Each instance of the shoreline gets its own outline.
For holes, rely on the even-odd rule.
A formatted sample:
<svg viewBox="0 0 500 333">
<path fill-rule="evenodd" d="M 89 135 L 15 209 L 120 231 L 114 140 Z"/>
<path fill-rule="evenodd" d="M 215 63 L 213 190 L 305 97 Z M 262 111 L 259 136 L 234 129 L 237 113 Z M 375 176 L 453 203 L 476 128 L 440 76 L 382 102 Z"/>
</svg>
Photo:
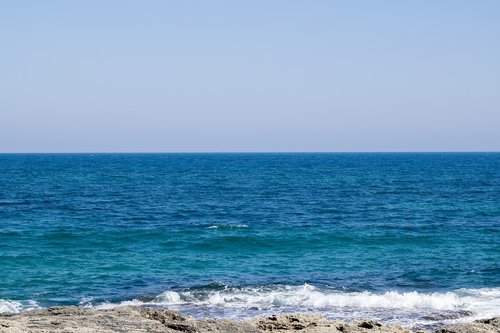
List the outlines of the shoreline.
<svg viewBox="0 0 500 333">
<path fill-rule="evenodd" d="M 368 332 L 375 333 L 404 333 L 419 332 L 460 333 L 500 333 L 500 317 L 464 323 L 452 324 L 430 330 L 419 330 L 415 331 L 395 324 L 384 324 L 370 319 L 350 321 L 328 320 L 318 314 L 304 313 L 284 313 L 268 316 L 258 317 L 240 321 L 224 319 L 196 319 L 177 312 L 150 307 L 124 306 L 111 309 L 99 310 L 73 306 L 59 306 L 42 309 L 38 309 L 16 314 L 0 314 L 0 333 L 14 333 L 29 332 L 33 333 L 52 332 L 78 333 L 117 332 L 153 332 L 222 333 L 243 333 L 288 332 L 321 333 L 333 332 L 354 333 Z"/>
</svg>

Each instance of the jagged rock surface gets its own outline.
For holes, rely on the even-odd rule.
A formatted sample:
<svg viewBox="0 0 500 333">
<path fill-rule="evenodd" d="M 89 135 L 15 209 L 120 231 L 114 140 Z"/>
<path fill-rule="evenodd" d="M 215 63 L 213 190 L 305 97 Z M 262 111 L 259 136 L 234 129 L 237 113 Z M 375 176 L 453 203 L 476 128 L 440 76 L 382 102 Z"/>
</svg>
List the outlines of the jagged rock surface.
<svg viewBox="0 0 500 333">
<path fill-rule="evenodd" d="M 225 320 L 217 320 L 207 319 L 197 320 L 193 318 L 184 316 L 175 312 L 129 306 L 106 310 L 95 310 L 76 307 L 54 307 L 42 310 L 36 310 L 16 315 L 0 316 L 0 333 L 46 333 L 50 332 L 61 333 L 109 333 L 113 332 L 128 333 L 177 333 L 181 332 L 190 333 L 199 332 L 258 333 L 257 329 L 246 324 Z"/>
<path fill-rule="evenodd" d="M 471 323 L 467 323 L 455 324 L 449 325 L 441 329 L 436 330 L 436 333 L 472 333 L 470 332 L 477 333 L 500 333 L 500 317 L 491 319 L 479 320 Z"/>
<path fill-rule="evenodd" d="M 340 321 L 323 319 L 320 315 L 302 314 L 283 314 L 266 317 L 251 319 L 244 322 L 239 322 L 230 320 L 196 319 L 175 312 L 152 308 L 145 308 L 128 306 L 105 310 L 86 309 L 79 307 L 55 307 L 12 315 L 0 315 L 0 333 L 7 333 L 102 333 L 144 333 L 148 332 L 155 333 L 255 333 L 282 332 L 323 333 L 408 333 L 412 331 L 397 325 L 384 325 L 378 322 L 370 320 L 347 323 Z M 438 333 L 500 333 L 500 318 L 478 321 L 471 323 L 449 325 L 434 332 Z"/>
<path fill-rule="evenodd" d="M 318 315 L 300 314 L 281 314 L 268 317 L 252 319 L 248 321 L 251 325 L 256 327 L 263 332 L 292 332 L 315 333 L 359 333 L 363 332 L 384 333 L 410 333 L 412 332 L 397 325 L 384 325 L 375 321 L 355 321 L 351 323 L 347 323 L 335 320 L 328 320 Z"/>
</svg>

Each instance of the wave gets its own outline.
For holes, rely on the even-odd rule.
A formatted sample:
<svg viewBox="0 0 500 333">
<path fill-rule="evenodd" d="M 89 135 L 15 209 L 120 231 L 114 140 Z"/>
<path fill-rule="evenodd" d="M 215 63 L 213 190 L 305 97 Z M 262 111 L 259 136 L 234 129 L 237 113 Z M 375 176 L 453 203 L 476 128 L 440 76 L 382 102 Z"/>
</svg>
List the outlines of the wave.
<svg viewBox="0 0 500 333">
<path fill-rule="evenodd" d="M 244 228 L 248 228 L 249 226 L 245 224 L 222 224 L 220 225 L 212 225 L 207 227 L 207 229 L 235 229 Z"/>
<path fill-rule="evenodd" d="M 387 291 L 383 293 L 364 292 L 348 292 L 335 290 L 321 289 L 308 284 L 298 286 L 278 285 L 254 287 L 235 287 L 225 286 L 190 289 L 182 291 L 167 290 L 148 302 L 137 300 L 122 302 L 118 304 L 102 303 L 94 306 L 99 309 L 111 308 L 120 305 L 146 305 L 170 308 L 201 316 L 232 317 L 239 318 L 260 315 L 272 312 L 318 312 L 332 319 L 342 319 L 371 318 L 401 323 L 411 326 L 420 323 L 468 320 L 491 317 L 500 315 L 500 288 L 463 289 L 447 292 L 436 292 L 432 293 Z"/>
<path fill-rule="evenodd" d="M 389 291 L 378 293 L 366 291 L 354 292 L 322 288 L 307 284 L 297 286 L 289 285 L 274 285 L 235 287 L 218 284 L 212 284 L 207 286 L 178 290 L 168 290 L 148 300 L 136 299 L 113 303 L 96 301 L 90 297 L 82 299 L 80 305 L 88 308 L 105 309 L 128 305 L 143 306 L 156 306 L 182 312 L 197 317 L 207 317 L 240 319 L 282 312 L 315 312 L 331 319 L 349 320 L 370 318 L 387 322 L 397 323 L 411 327 L 422 327 L 444 323 L 464 321 L 500 316 L 500 288 L 460 289 L 454 291 L 429 293 L 413 291 L 407 292 Z M 0 312 L 16 313 L 41 307 L 34 301 L 0 300 Z"/>
<path fill-rule="evenodd" d="M 21 312 L 35 309 L 40 308 L 39 304 L 36 301 L 32 300 L 24 300 L 20 301 L 14 300 L 8 300 L 0 299 L 0 313 L 19 313 Z"/>
</svg>

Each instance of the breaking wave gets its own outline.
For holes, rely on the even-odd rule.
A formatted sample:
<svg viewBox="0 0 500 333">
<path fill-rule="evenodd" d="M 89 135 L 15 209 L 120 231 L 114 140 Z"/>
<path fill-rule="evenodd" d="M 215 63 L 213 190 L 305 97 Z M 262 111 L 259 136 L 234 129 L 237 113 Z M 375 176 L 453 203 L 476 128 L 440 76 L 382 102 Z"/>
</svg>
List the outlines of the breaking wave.
<svg viewBox="0 0 500 333">
<path fill-rule="evenodd" d="M 36 301 L 30 300 L 24 301 L 8 300 L 0 299 L 0 313 L 17 313 L 21 312 L 35 309 L 40 308 L 40 307 Z"/>
<path fill-rule="evenodd" d="M 150 301 L 131 300 L 117 304 L 103 303 L 94 306 L 99 309 L 111 308 L 120 305 L 143 305 L 158 306 L 181 311 L 189 314 L 201 316 L 243 318 L 275 312 L 318 312 L 330 318 L 349 320 L 359 318 L 371 318 L 413 326 L 418 323 L 469 320 L 500 315 L 500 288 L 476 289 L 460 289 L 455 291 L 428 293 L 388 291 L 384 293 L 362 292 L 350 292 L 330 290 L 322 290 L 314 286 L 306 284 L 299 286 L 284 286 L 236 287 L 224 286 L 188 289 L 183 291 L 165 291 Z"/>
<path fill-rule="evenodd" d="M 206 286 L 174 291 L 168 290 L 152 298 L 146 299 L 134 299 L 116 303 L 104 302 L 95 302 L 91 297 L 82 299 L 81 306 L 99 309 L 107 309 L 127 305 L 160 307 L 178 311 L 197 317 L 207 317 L 240 319 L 282 312 L 312 312 L 321 314 L 330 319 L 352 320 L 369 318 L 383 321 L 388 323 L 392 322 L 411 327 L 424 328 L 444 323 L 467 321 L 483 318 L 500 316 L 500 288 L 460 289 L 454 291 L 429 293 L 388 291 L 383 293 L 365 292 L 349 292 L 317 287 L 307 284 L 298 286 L 282 285 L 235 287 L 217 284 Z M 16 313 L 41 308 L 35 300 L 20 301 L 0 299 L 0 313 Z"/>
</svg>

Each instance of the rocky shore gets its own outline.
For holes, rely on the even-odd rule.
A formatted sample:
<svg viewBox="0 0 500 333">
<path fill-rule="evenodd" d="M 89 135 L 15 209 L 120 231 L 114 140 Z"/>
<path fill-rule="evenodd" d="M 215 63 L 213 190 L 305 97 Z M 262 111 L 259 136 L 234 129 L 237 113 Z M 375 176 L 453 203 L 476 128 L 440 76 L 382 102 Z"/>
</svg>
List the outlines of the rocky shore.
<svg viewBox="0 0 500 333">
<path fill-rule="evenodd" d="M 325 319 L 320 316 L 307 314 L 283 314 L 251 319 L 243 322 L 228 320 L 202 319 L 195 319 L 175 312 L 152 308 L 127 306 L 106 310 L 85 309 L 80 307 L 55 307 L 10 315 L 6 314 L 0 315 L 0 333 L 46 333 L 50 332 L 67 333 L 101 333 L 122 332 L 143 333 L 147 332 L 156 333 L 209 333 L 259 333 L 272 332 L 335 333 L 409 333 L 413 331 L 396 325 L 386 325 L 370 320 L 363 321 L 345 322 Z M 482 320 L 470 323 L 454 324 L 435 330 L 434 333 L 500 333 L 500 317 L 488 320 Z"/>
</svg>

